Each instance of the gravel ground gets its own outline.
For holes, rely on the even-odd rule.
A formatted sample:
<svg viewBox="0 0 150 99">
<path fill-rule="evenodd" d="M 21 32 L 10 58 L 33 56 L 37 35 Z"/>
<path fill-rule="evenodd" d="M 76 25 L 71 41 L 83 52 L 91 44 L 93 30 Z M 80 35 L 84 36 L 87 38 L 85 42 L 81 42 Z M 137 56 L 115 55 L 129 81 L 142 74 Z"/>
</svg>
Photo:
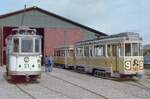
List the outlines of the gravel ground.
<svg viewBox="0 0 150 99">
<path fill-rule="evenodd" d="M 94 77 L 89 75 L 78 73 L 71 71 L 55 68 L 54 67 L 53 72 L 44 72 L 43 71 L 41 79 L 37 81 L 39 82 L 19 83 L 18 84 L 8 83 L 5 79 L 4 75 L 5 73 L 5 69 L 4 67 L 0 67 L 0 99 L 149 99 L 150 95 L 150 79 L 146 78 L 136 81 L 121 81 L 121 82 L 110 80 L 99 78 Z"/>
</svg>

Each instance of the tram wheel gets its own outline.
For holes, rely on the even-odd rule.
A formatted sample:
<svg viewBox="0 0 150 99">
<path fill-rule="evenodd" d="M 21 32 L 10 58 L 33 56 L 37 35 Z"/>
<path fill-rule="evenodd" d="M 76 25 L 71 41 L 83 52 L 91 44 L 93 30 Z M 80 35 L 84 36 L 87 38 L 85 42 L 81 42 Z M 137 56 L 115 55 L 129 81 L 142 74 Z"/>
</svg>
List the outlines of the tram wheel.
<svg viewBox="0 0 150 99">
<path fill-rule="evenodd" d="M 106 72 L 103 70 L 94 69 L 93 72 L 93 76 L 98 77 L 102 77 L 103 78 L 104 77 L 105 79 L 106 75 Z"/>
</svg>

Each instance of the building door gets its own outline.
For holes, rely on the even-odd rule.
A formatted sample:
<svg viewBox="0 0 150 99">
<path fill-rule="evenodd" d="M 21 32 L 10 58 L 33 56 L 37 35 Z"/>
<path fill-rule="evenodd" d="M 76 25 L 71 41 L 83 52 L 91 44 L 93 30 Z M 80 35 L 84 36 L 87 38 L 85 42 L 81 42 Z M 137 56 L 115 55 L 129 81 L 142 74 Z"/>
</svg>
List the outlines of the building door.
<svg viewBox="0 0 150 99">
<path fill-rule="evenodd" d="M 119 54 L 118 45 L 112 45 L 112 58 L 113 56 L 112 60 L 113 66 L 113 71 L 115 72 L 119 72 Z"/>
</svg>

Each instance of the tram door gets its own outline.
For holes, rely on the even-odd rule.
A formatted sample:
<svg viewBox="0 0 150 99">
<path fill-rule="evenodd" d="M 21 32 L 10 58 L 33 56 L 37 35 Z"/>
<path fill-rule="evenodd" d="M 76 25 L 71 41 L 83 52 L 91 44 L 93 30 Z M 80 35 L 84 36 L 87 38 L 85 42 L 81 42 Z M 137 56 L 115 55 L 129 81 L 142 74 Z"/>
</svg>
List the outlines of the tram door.
<svg viewBox="0 0 150 99">
<path fill-rule="evenodd" d="M 117 45 L 112 45 L 112 56 L 113 70 L 115 72 L 119 72 L 119 48 L 118 50 L 119 46 Z"/>
<path fill-rule="evenodd" d="M 67 65 L 67 58 L 68 52 L 67 54 L 68 50 L 66 49 L 64 49 L 65 53 L 65 57 L 64 64 Z"/>
</svg>

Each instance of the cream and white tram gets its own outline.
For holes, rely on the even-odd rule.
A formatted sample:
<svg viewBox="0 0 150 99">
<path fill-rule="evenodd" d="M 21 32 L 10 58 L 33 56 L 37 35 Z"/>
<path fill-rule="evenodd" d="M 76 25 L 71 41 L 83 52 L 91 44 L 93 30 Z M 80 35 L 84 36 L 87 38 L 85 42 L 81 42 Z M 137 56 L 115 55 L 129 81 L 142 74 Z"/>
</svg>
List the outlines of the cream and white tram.
<svg viewBox="0 0 150 99">
<path fill-rule="evenodd" d="M 39 35 L 36 35 L 36 31 L 35 29 L 31 29 L 27 27 L 20 27 L 12 30 L 12 31 L 14 35 L 9 35 L 6 40 L 7 46 L 6 51 L 7 65 L 6 70 L 7 68 L 7 76 L 10 80 L 12 76 L 23 76 L 32 78 L 36 79 L 40 77 L 41 73 L 41 56 L 42 58 L 41 49 L 41 38 L 43 38 Z"/>
<path fill-rule="evenodd" d="M 142 38 L 136 33 L 129 32 L 127 33 L 121 33 L 119 34 L 102 37 L 96 39 L 83 41 L 79 42 L 75 44 L 75 66 L 78 67 L 83 67 L 86 72 L 88 72 L 92 73 L 96 75 L 98 74 L 99 75 L 104 76 L 108 75 L 112 77 L 135 76 L 139 76 L 143 75 L 143 61 L 142 42 Z"/>
</svg>

